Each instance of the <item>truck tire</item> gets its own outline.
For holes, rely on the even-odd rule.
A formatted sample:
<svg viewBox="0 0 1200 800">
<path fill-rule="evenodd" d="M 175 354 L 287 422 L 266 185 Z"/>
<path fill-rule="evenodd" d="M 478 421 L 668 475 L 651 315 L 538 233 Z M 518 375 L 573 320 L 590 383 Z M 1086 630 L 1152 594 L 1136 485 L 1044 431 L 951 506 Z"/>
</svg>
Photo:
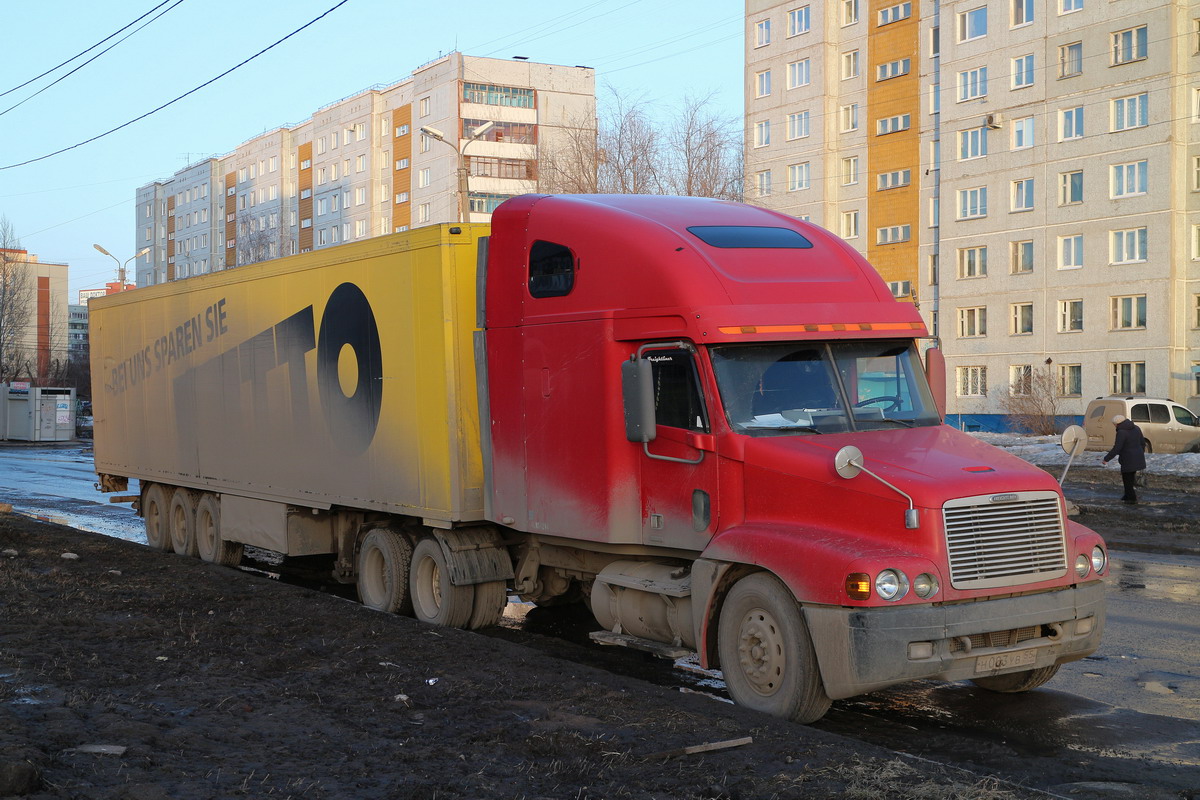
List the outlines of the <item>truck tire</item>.
<svg viewBox="0 0 1200 800">
<path fill-rule="evenodd" d="M 466 628 L 475 630 L 496 625 L 503 615 L 507 602 L 507 586 L 505 581 L 492 581 L 474 585 L 475 591 L 472 614 Z"/>
<path fill-rule="evenodd" d="M 151 484 L 145 490 L 142 502 L 142 512 L 144 520 L 147 543 L 152 549 L 165 552 L 170 551 L 172 547 L 168 526 L 168 505 L 166 492 L 161 484 Z"/>
<path fill-rule="evenodd" d="M 719 616 L 718 651 L 723 675 L 731 697 L 740 705 L 803 724 L 817 721 L 829 710 L 831 702 L 823 689 L 814 648 L 800 608 L 789 590 L 775 576 L 760 572 L 739 580 L 728 594 Z"/>
<path fill-rule="evenodd" d="M 183 488 L 176 488 L 172 494 L 169 507 L 168 526 L 172 548 L 176 554 L 193 557 L 198 556 L 195 532 L 195 515 L 196 507 L 193 493 Z"/>
<path fill-rule="evenodd" d="M 409 572 L 412 555 L 412 547 L 408 540 L 393 530 L 378 528 L 368 532 L 361 543 L 357 560 L 357 589 L 360 601 L 365 606 L 388 613 L 412 614 L 412 605 L 409 588 Z"/>
<path fill-rule="evenodd" d="M 1054 677 L 1059 669 L 1059 663 L 1050 666 L 1001 675 L 975 678 L 971 681 L 978 686 L 987 690 L 1000 693 L 1016 693 L 1025 692 L 1040 687 Z"/>
<path fill-rule="evenodd" d="M 432 538 L 423 538 L 417 544 L 413 552 L 410 574 L 410 590 L 414 614 L 418 620 L 448 627 L 465 628 L 472 616 L 474 608 L 475 585 L 456 586 L 451 583 L 444 553 L 439 542 Z"/>
<path fill-rule="evenodd" d="M 243 544 L 225 541 L 222 537 L 220 523 L 220 501 L 217 495 L 206 492 L 197 503 L 195 519 L 195 538 L 198 552 L 201 559 L 207 562 L 227 566 L 234 567 L 239 566 L 243 552 Z"/>
</svg>

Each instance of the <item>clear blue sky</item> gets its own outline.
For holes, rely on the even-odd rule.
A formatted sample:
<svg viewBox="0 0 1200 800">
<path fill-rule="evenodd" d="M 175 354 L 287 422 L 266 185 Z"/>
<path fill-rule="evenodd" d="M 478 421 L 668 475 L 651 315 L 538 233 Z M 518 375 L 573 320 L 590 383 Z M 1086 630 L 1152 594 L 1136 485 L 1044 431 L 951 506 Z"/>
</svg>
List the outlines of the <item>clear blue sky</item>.
<svg viewBox="0 0 1200 800">
<path fill-rule="evenodd" d="M 691 95 L 714 93 L 717 109 L 733 117 L 742 115 L 743 3 L 729 0 L 571 0 L 555 3 L 502 3 L 467 0 L 444 4 L 375 0 L 350 0 L 325 18 L 226 77 L 158 113 L 95 142 L 39 162 L 0 171 L 0 213 L 12 223 L 25 248 L 46 260 L 70 264 L 70 302 L 77 302 L 77 291 L 115 280 L 115 263 L 92 248 L 98 242 L 123 261 L 134 253 L 134 199 L 137 186 L 168 177 L 192 160 L 225 153 L 266 130 L 306 120 L 317 108 L 372 85 L 401 80 L 417 66 L 458 48 L 465 54 L 595 67 L 602 104 L 605 87 L 667 105 Z M 0 167 L 39 157 L 96 136 L 137 117 L 215 77 L 333 7 L 339 0 L 181 0 L 170 0 L 162 16 L 74 74 L 32 98 L 31 94 L 143 24 L 146 20 L 53 74 L 0 98 Z M 0 92 L 5 92 L 89 47 L 158 5 L 161 0 L 43 0 L 4 4 L 5 42 Z"/>
</svg>

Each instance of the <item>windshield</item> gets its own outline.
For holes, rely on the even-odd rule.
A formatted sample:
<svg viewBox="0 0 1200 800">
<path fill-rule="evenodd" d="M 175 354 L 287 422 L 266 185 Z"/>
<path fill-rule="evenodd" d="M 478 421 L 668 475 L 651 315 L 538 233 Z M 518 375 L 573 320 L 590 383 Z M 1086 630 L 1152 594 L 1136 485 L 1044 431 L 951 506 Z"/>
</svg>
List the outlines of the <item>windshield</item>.
<svg viewBox="0 0 1200 800">
<path fill-rule="evenodd" d="M 836 342 L 800 342 L 715 346 L 711 348 L 711 358 L 727 418 L 734 431 L 756 435 L 831 433 L 941 424 L 940 420 L 911 341 L 880 340 Z"/>
</svg>

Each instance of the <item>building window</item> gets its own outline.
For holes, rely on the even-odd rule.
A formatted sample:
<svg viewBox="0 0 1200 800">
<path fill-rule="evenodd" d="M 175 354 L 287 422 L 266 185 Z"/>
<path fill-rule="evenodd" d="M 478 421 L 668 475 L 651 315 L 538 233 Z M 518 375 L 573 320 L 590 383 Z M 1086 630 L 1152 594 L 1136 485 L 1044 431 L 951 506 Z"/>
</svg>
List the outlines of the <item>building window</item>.
<svg viewBox="0 0 1200 800">
<path fill-rule="evenodd" d="M 1014 212 L 1032 211 L 1034 207 L 1034 179 L 1028 178 L 1026 179 L 1020 179 L 1012 182 L 1011 209 Z"/>
<path fill-rule="evenodd" d="M 847 239 L 857 238 L 859 234 L 859 212 L 856 210 L 841 213 L 841 234 L 842 238 Z"/>
<path fill-rule="evenodd" d="M 896 281 L 887 283 L 893 297 L 898 299 L 912 296 L 911 281 Z"/>
<path fill-rule="evenodd" d="M 811 64 L 810 59 L 805 58 L 788 64 L 787 81 L 787 88 L 792 89 L 811 84 Z"/>
<path fill-rule="evenodd" d="M 409 158 L 402 158 L 398 159 L 394 162 L 394 167 L 397 171 L 409 168 Z"/>
<path fill-rule="evenodd" d="M 1083 46 L 1081 41 L 1059 46 L 1060 78 L 1068 78 L 1082 74 L 1083 64 Z"/>
<path fill-rule="evenodd" d="M 357 155 L 356 158 L 356 172 L 361 172 L 365 171 L 366 167 L 366 155 Z"/>
<path fill-rule="evenodd" d="M 401 204 L 409 201 L 409 192 L 400 192 L 395 195 L 394 200 L 394 204 Z"/>
<path fill-rule="evenodd" d="M 1013 59 L 1012 60 L 1012 87 L 1016 89 L 1028 87 L 1034 85 L 1034 54 L 1029 54 Z"/>
<path fill-rule="evenodd" d="M 910 72 L 911 62 L 910 58 L 905 58 L 881 64 L 877 66 L 877 81 L 882 81 L 908 74 Z"/>
<path fill-rule="evenodd" d="M 793 36 L 809 32 L 811 18 L 809 6 L 804 6 L 788 12 L 788 37 Z"/>
<path fill-rule="evenodd" d="M 1012 26 L 1015 27 L 1030 24 L 1033 20 L 1033 0 L 1012 0 Z"/>
<path fill-rule="evenodd" d="M 1071 205 L 1083 203 L 1083 170 L 1076 170 L 1059 174 L 1059 205 Z"/>
<path fill-rule="evenodd" d="M 905 169 L 878 174 L 878 190 L 884 190 L 911 185 L 911 169 Z"/>
<path fill-rule="evenodd" d="M 1074 269 L 1083 267 L 1083 236 L 1079 235 L 1059 237 L 1059 269 Z"/>
<path fill-rule="evenodd" d="M 1009 372 L 1009 391 L 1012 396 L 1029 396 L 1032 392 L 1032 384 L 1033 376 L 1032 365 L 1010 365 Z"/>
<path fill-rule="evenodd" d="M 1110 394 L 1121 395 L 1145 394 L 1145 362 L 1112 362 L 1110 366 Z"/>
<path fill-rule="evenodd" d="M 881 245 L 897 243 L 909 241 L 911 237 L 911 226 L 906 224 L 904 225 L 882 227 L 877 229 L 877 244 Z"/>
<path fill-rule="evenodd" d="M 958 41 L 963 42 L 983 37 L 987 35 L 987 6 L 981 6 L 976 8 L 961 12 L 957 15 L 958 29 Z"/>
<path fill-rule="evenodd" d="M 1034 242 L 1030 240 L 1011 242 L 1010 251 L 1011 262 L 1010 267 L 1011 273 L 1015 274 L 1032 273 L 1034 268 Z"/>
<path fill-rule="evenodd" d="M 854 103 L 840 107 L 840 114 L 841 132 L 851 132 L 858 129 L 858 103 Z"/>
<path fill-rule="evenodd" d="M 1130 296 L 1119 296 L 1110 298 L 1111 319 L 1110 326 L 1112 330 L 1124 330 L 1146 328 L 1146 295 L 1132 295 Z"/>
<path fill-rule="evenodd" d="M 958 334 L 960 338 L 978 338 L 986 336 L 986 307 L 958 308 L 958 323 L 959 329 Z"/>
<path fill-rule="evenodd" d="M 878 12 L 878 26 L 884 26 L 911 17 L 912 10 L 912 6 L 911 2 L 904 2 L 899 4 L 883 8 Z"/>
<path fill-rule="evenodd" d="M 842 54 L 841 61 L 841 76 L 843 80 L 853 78 L 859 76 L 859 50 L 854 50 Z"/>
<path fill-rule="evenodd" d="M 959 90 L 958 97 L 959 102 L 985 97 L 987 93 L 987 66 L 958 73 Z"/>
<path fill-rule="evenodd" d="M 789 165 L 788 170 L 788 191 L 795 191 L 804 190 L 810 188 L 810 165 L 808 161 L 803 163 Z"/>
<path fill-rule="evenodd" d="M 842 26 L 850 25 L 858 22 L 859 16 L 859 0 L 841 0 L 842 22 Z"/>
<path fill-rule="evenodd" d="M 1145 159 L 1137 162 L 1115 165 L 1111 166 L 1111 197 L 1116 198 L 1145 194 L 1147 190 L 1148 163 Z"/>
<path fill-rule="evenodd" d="M 911 114 L 904 114 L 885 118 L 878 120 L 877 135 L 885 135 L 910 129 L 911 123 Z"/>
<path fill-rule="evenodd" d="M 765 70 L 755 74 L 756 97 L 770 96 L 771 92 L 771 70 Z"/>
<path fill-rule="evenodd" d="M 770 144 L 770 120 L 764 120 L 755 123 L 754 132 L 754 147 L 764 147 Z"/>
<path fill-rule="evenodd" d="M 1080 364 L 1059 364 L 1058 369 L 1058 395 L 1064 397 L 1077 397 L 1082 395 L 1082 384 L 1081 375 L 1082 369 Z"/>
<path fill-rule="evenodd" d="M 810 112 L 806 110 L 788 115 L 788 140 L 808 137 L 810 134 Z"/>
<path fill-rule="evenodd" d="M 771 19 L 766 19 L 760 21 L 755 24 L 755 46 L 758 47 L 769 45 L 771 41 Z"/>
<path fill-rule="evenodd" d="M 771 193 L 771 170 L 767 170 L 756 173 L 756 182 L 758 194 L 761 197 L 769 196 Z"/>
<path fill-rule="evenodd" d="M 958 194 L 959 204 L 959 212 L 958 219 L 962 220 L 987 217 L 987 187 L 974 187 L 967 189 L 959 190 Z"/>
<path fill-rule="evenodd" d="M 1084 134 L 1084 128 L 1083 107 L 1079 106 L 1072 108 L 1062 110 L 1060 116 L 1060 139 L 1063 140 L 1082 138 Z"/>
<path fill-rule="evenodd" d="M 1012 126 L 1012 150 L 1028 149 L 1034 145 L 1034 118 L 1031 116 L 1013 120 Z"/>
<path fill-rule="evenodd" d="M 853 185 L 858 183 L 859 179 L 859 159 L 857 155 L 841 159 L 842 185 Z"/>
<path fill-rule="evenodd" d="M 1142 93 L 1138 95 L 1116 99 L 1112 101 L 1112 131 L 1119 131 L 1146 126 L 1148 122 L 1148 93 Z"/>
<path fill-rule="evenodd" d="M 403 125 L 396 126 L 394 130 L 394 136 L 399 137 L 407 135 L 409 132 L 409 124 L 401 124 Z"/>
<path fill-rule="evenodd" d="M 957 251 L 958 261 L 958 277 L 962 279 L 983 277 L 987 275 L 987 246 L 978 246 L 974 247 L 962 248 Z"/>
<path fill-rule="evenodd" d="M 427 188 L 430 184 L 430 168 L 423 168 L 418 171 L 418 175 L 417 188 Z"/>
<path fill-rule="evenodd" d="M 1083 299 L 1072 299 L 1058 302 L 1058 332 L 1079 332 L 1083 330 Z"/>
<path fill-rule="evenodd" d="M 1147 228 L 1142 227 L 1133 229 L 1111 231 L 1112 257 L 1111 263 L 1116 264 L 1142 262 L 1147 261 Z"/>
<path fill-rule="evenodd" d="M 966 160 L 986 156 L 988 152 L 986 127 L 980 127 L 959 132 L 959 160 Z"/>
<path fill-rule="evenodd" d="M 1059 13 L 1064 14 L 1082 10 L 1083 6 L 1083 0 L 1059 0 Z"/>
<path fill-rule="evenodd" d="M 1032 334 L 1033 330 L 1033 317 L 1034 307 L 1032 303 L 1017 303 L 1010 305 L 1010 334 L 1015 335 L 1021 335 Z"/>
<path fill-rule="evenodd" d="M 367 187 L 359 187 L 355 189 L 355 205 L 362 205 L 366 203 L 366 199 Z"/>
<path fill-rule="evenodd" d="M 961 397 L 983 397 L 987 395 L 987 368 L 983 366 L 966 366 L 956 368 L 957 395 Z"/>
<path fill-rule="evenodd" d="M 1138 27 L 1124 30 L 1112 34 L 1112 65 L 1119 65 L 1145 59 L 1147 55 L 1147 26 L 1143 25 Z"/>
</svg>

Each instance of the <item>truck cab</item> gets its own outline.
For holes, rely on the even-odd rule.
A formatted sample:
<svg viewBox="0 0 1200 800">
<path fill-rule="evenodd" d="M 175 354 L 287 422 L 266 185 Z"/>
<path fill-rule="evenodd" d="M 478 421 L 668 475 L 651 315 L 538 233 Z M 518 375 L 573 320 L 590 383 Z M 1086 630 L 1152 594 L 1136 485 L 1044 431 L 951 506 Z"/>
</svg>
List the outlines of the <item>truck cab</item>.
<svg viewBox="0 0 1200 800">
<path fill-rule="evenodd" d="M 914 306 L 895 301 L 873 268 L 845 242 L 816 226 L 753 206 L 696 198 L 526 195 L 496 210 L 480 281 L 478 360 L 487 519 L 526 535 L 515 556 L 515 589 L 537 603 L 583 596 L 603 628 L 593 638 L 671 655 L 695 649 L 703 664 L 721 667 L 736 701 L 802 722 L 818 718 L 834 700 L 915 678 L 970 679 L 997 691 L 1025 691 L 1049 680 L 1060 664 L 1095 651 L 1103 628 L 1104 545 L 1099 536 L 1067 519 L 1060 489 L 1048 474 L 945 425 L 918 350 L 928 333 Z"/>
</svg>

